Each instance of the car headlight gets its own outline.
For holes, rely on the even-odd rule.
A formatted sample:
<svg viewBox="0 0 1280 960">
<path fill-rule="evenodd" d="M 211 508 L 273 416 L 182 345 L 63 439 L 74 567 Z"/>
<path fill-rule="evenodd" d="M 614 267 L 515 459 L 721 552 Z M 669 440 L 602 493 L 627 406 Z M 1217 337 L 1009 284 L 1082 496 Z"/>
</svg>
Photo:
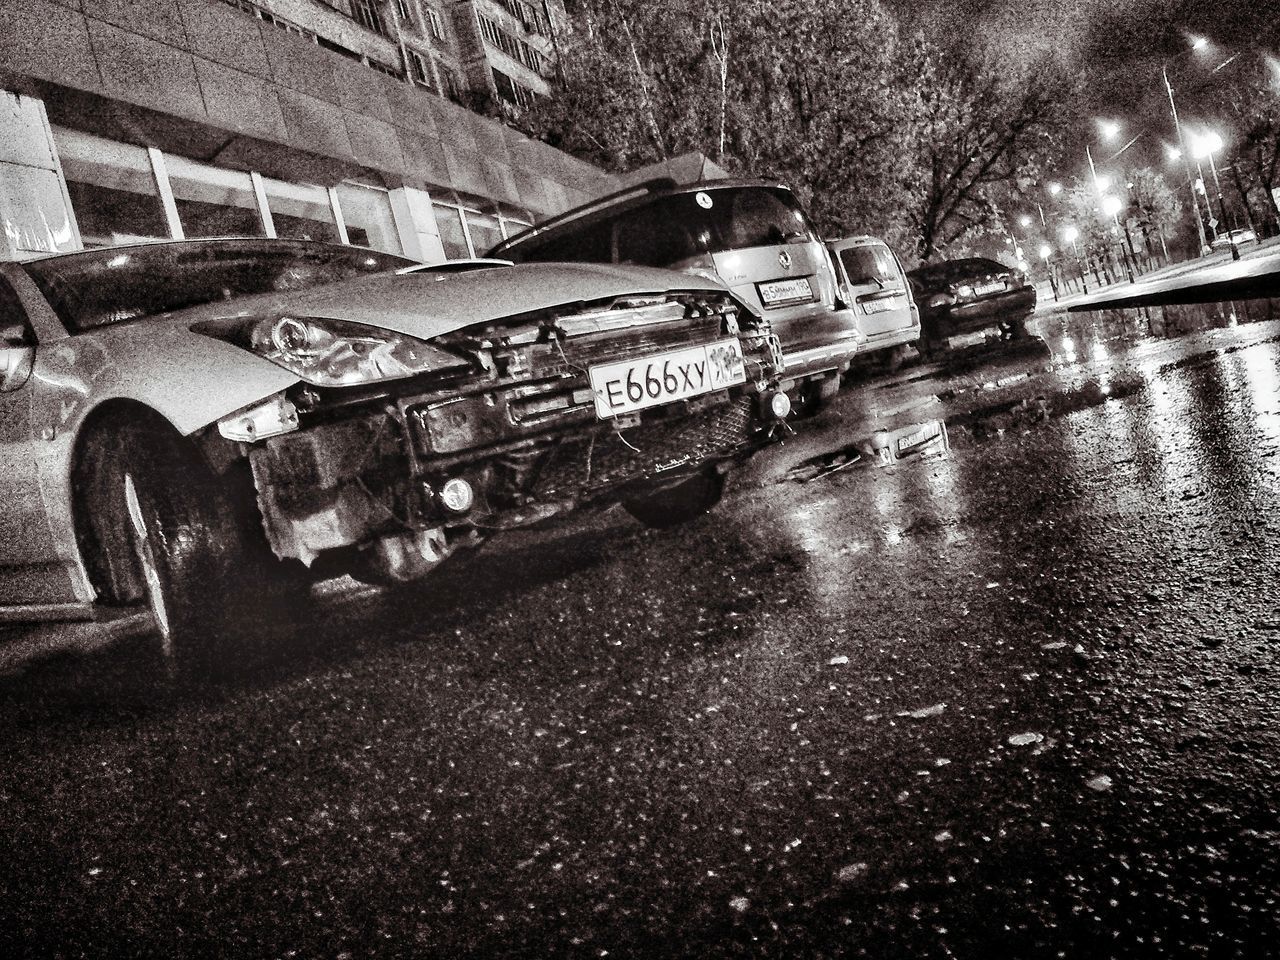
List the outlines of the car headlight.
<svg viewBox="0 0 1280 960">
<path fill-rule="evenodd" d="M 961 284 L 956 290 L 956 294 L 958 298 L 966 299 L 973 298 L 975 294 L 974 286 L 967 284 Z"/>
<path fill-rule="evenodd" d="M 937 308 L 951 305 L 955 303 L 955 297 L 948 293 L 938 293 L 931 296 L 928 302 L 929 308 Z"/>
<path fill-rule="evenodd" d="M 242 345 L 315 386 L 336 387 L 368 384 L 468 366 L 465 359 L 422 340 L 392 331 L 343 320 L 287 315 L 257 319 L 242 336 Z"/>
</svg>

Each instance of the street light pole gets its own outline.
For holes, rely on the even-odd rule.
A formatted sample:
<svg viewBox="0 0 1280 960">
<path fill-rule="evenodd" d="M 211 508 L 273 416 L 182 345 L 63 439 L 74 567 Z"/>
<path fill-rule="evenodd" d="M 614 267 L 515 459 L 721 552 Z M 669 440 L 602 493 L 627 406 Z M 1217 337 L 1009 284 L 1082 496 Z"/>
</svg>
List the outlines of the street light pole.
<svg viewBox="0 0 1280 960">
<path fill-rule="evenodd" d="M 1187 155 L 1187 148 L 1176 108 L 1173 89 L 1169 79 L 1167 70 L 1168 60 L 1162 63 L 1162 74 L 1167 91 L 1180 151 L 1188 183 L 1191 188 L 1194 212 L 1201 244 L 1200 252 L 1202 256 L 1208 247 L 1203 221 L 1198 203 L 1194 182 L 1192 181 L 1189 161 Z"/>
<path fill-rule="evenodd" d="M 1219 214 L 1222 219 L 1222 224 L 1226 229 L 1233 260 L 1240 260 L 1240 255 L 1236 242 L 1235 233 L 1231 225 L 1227 220 L 1224 199 L 1218 172 L 1212 150 L 1208 156 L 1212 174 L 1215 181 L 1219 210 Z"/>
</svg>

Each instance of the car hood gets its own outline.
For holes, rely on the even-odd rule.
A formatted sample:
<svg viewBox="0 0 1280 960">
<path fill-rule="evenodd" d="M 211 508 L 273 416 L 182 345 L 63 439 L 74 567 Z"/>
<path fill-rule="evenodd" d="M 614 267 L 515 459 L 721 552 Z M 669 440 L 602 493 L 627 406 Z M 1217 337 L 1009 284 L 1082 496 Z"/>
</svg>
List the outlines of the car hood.
<svg viewBox="0 0 1280 960">
<path fill-rule="evenodd" d="M 714 281 L 658 269 L 568 264 L 540 264 L 444 274 L 421 271 L 408 274 L 382 273 L 304 291 L 253 296 L 191 308 L 170 314 L 101 327 L 54 344 L 42 362 L 60 364 L 56 376 L 75 386 L 63 426 L 74 429 L 72 418 L 82 418 L 96 402 L 123 397 L 143 404 L 165 416 L 185 435 L 299 382 L 295 374 L 220 337 L 252 317 L 291 314 L 354 321 L 424 339 L 540 309 L 565 308 L 615 298 L 676 292 L 723 293 L 726 289 Z"/>
<path fill-rule="evenodd" d="M 459 273 L 433 273 L 427 270 L 404 274 L 384 273 L 295 293 L 261 295 L 184 311 L 172 317 L 189 326 L 203 322 L 219 328 L 243 317 L 291 314 L 355 321 L 424 339 L 535 311 L 569 307 L 616 298 L 679 292 L 724 293 L 727 289 L 716 281 L 662 269 L 606 265 L 566 263 L 504 266 Z"/>
</svg>

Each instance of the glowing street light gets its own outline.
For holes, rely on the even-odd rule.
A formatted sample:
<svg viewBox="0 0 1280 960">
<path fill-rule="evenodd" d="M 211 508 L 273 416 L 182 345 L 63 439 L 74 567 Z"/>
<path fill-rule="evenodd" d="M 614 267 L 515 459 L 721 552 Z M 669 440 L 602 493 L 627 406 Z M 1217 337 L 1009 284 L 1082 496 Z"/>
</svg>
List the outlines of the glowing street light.
<svg viewBox="0 0 1280 960">
<path fill-rule="evenodd" d="M 1235 234 L 1227 220 L 1224 199 L 1219 176 L 1213 155 L 1224 148 L 1224 143 L 1220 135 L 1211 130 L 1206 130 L 1201 135 L 1192 134 L 1190 141 L 1190 148 L 1194 157 L 1199 160 L 1207 157 L 1215 183 L 1222 228 L 1226 229 L 1233 260 L 1239 260 L 1240 256 L 1236 243 Z"/>
<path fill-rule="evenodd" d="M 1063 188 L 1062 184 L 1057 182 L 1051 182 L 1046 186 L 1051 196 L 1056 196 L 1062 192 Z"/>
<path fill-rule="evenodd" d="M 1171 162 L 1182 158 L 1182 150 L 1176 147 L 1168 146 L 1170 147 L 1166 147 L 1166 155 Z"/>
<path fill-rule="evenodd" d="M 1047 244 L 1042 244 L 1039 249 L 1039 254 L 1041 258 L 1047 261 L 1051 258 L 1053 252 L 1052 247 Z"/>
<path fill-rule="evenodd" d="M 1079 230 L 1073 225 L 1067 225 L 1063 231 L 1063 236 L 1067 243 L 1075 244 L 1079 237 Z"/>
<path fill-rule="evenodd" d="M 1221 150 L 1224 144 L 1220 136 L 1215 132 L 1211 130 L 1199 135 L 1192 134 L 1190 138 L 1190 147 L 1193 156 L 1197 159 L 1212 158 L 1213 154 Z"/>
<path fill-rule="evenodd" d="M 1111 177 L 1107 174 L 1103 173 L 1099 173 L 1095 175 L 1095 182 L 1098 193 L 1103 194 L 1111 187 L 1112 183 Z"/>
<path fill-rule="evenodd" d="M 1120 134 L 1120 125 L 1115 121 L 1099 121 L 1099 127 L 1102 137 L 1106 140 L 1113 140 Z"/>
<path fill-rule="evenodd" d="M 1206 37 L 1199 36 L 1193 36 L 1191 44 L 1193 50 L 1203 50 L 1210 44 Z"/>
<path fill-rule="evenodd" d="M 1024 214 L 1025 215 L 1020 216 L 1019 221 L 1020 225 L 1024 228 L 1029 228 L 1032 222 L 1032 218 L 1028 215 Z"/>
<path fill-rule="evenodd" d="M 1118 197 L 1111 195 L 1104 195 L 1101 200 L 1101 208 L 1104 214 L 1115 219 L 1123 206 L 1123 202 Z"/>
</svg>

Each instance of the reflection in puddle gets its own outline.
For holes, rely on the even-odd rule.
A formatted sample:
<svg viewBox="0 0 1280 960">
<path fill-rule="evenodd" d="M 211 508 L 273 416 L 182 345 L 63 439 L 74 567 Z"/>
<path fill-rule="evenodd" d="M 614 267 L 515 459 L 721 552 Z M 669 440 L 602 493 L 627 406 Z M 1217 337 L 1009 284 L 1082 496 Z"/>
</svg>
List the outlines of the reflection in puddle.
<svg viewBox="0 0 1280 960">
<path fill-rule="evenodd" d="M 788 481 L 806 483 L 849 469 L 871 466 L 888 466 L 909 459 L 937 458 L 946 456 L 950 449 L 950 442 L 945 422 L 941 420 L 929 420 L 889 430 L 878 430 L 868 436 L 843 447 L 802 461 L 791 468 L 781 479 Z"/>
</svg>

